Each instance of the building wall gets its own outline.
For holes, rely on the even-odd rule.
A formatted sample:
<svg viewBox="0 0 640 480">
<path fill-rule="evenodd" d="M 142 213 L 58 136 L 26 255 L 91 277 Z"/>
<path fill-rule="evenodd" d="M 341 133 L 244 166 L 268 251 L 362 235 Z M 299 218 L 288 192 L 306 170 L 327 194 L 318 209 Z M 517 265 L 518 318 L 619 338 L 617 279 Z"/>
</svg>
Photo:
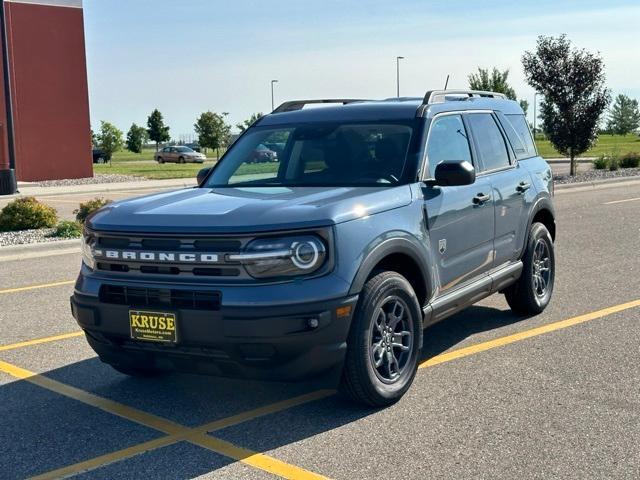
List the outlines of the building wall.
<svg viewBox="0 0 640 480">
<path fill-rule="evenodd" d="M 14 131 L 17 179 L 24 181 L 88 177 L 92 176 L 91 144 L 83 17 L 81 0 L 4 0 L 9 47 L 14 119 Z"/>
</svg>

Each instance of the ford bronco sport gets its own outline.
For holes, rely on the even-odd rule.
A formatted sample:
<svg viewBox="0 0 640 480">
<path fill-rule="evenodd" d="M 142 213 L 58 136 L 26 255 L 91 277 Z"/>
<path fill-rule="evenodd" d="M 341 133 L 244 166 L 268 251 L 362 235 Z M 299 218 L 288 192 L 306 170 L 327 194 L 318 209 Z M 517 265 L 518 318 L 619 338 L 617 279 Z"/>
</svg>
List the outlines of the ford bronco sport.
<svg viewBox="0 0 640 480">
<path fill-rule="evenodd" d="M 469 91 L 429 91 L 425 97 L 369 101 L 346 99 L 287 102 L 248 128 L 213 168 L 201 171 L 197 187 L 111 203 L 86 220 L 83 243 L 83 263 L 71 301 L 73 315 L 101 360 L 126 374 L 141 375 L 168 370 L 257 378 L 296 379 L 327 371 L 341 372 L 341 390 L 357 401 L 379 407 L 400 399 L 413 381 L 420 356 L 423 329 L 492 294 L 502 292 L 513 311 L 528 314 L 540 313 L 550 301 L 554 284 L 554 222 L 552 171 L 538 154 L 520 105 L 497 93 Z M 264 143 L 283 146 L 274 162 L 254 163 L 253 151 Z M 302 108 L 313 103 L 333 103 L 322 108 Z"/>
</svg>

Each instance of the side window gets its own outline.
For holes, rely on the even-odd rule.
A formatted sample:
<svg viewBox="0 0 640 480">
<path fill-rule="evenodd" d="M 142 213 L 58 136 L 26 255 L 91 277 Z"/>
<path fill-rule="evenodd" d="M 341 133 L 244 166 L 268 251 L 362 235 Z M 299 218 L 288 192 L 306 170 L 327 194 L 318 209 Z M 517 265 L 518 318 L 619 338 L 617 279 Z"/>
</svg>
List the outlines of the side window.
<svg viewBox="0 0 640 480">
<path fill-rule="evenodd" d="M 437 118 L 431 123 L 427 147 L 427 157 L 429 170 L 427 178 L 433 178 L 435 175 L 435 169 L 438 163 L 445 161 L 461 161 L 465 160 L 472 163 L 471 155 L 468 137 L 461 115 L 446 115 Z"/>
<path fill-rule="evenodd" d="M 169 148 L 167 147 L 166 147 L 162 149 L 162 152 L 166 153 L 169 152 Z"/>
<path fill-rule="evenodd" d="M 482 160 L 484 171 L 488 171 L 509 166 L 510 162 L 508 151 L 502 134 L 492 115 L 487 113 L 474 113 L 468 115 L 469 122 L 475 138 L 479 154 Z"/>
<path fill-rule="evenodd" d="M 523 143 L 527 153 L 523 157 L 518 156 L 518 159 L 523 158 L 529 158 L 536 155 L 536 150 L 533 138 L 525 117 L 524 115 L 515 114 L 511 115 L 505 115 L 506 118 L 513 128 L 518 134 Z"/>
</svg>

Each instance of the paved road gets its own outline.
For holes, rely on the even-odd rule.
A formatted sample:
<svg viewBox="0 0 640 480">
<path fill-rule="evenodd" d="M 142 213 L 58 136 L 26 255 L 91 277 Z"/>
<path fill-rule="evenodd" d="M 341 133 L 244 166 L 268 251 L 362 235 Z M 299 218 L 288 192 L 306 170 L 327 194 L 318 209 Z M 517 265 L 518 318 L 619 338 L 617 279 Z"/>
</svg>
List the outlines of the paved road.
<svg viewBox="0 0 640 480">
<path fill-rule="evenodd" d="M 78 473 L 79 478 L 275 478 L 319 478 L 312 475 L 343 479 L 512 478 L 640 478 L 640 261 L 638 257 L 640 214 L 640 186 L 558 194 L 557 283 L 552 303 L 543 314 L 529 319 L 512 315 L 501 295 L 490 299 L 425 331 L 424 363 L 411 390 L 399 404 L 383 410 L 360 409 L 321 389 L 333 387 L 322 381 L 294 384 L 249 382 L 184 375 L 142 380 L 128 378 L 100 363 L 90 351 L 69 314 L 68 299 L 80 260 L 78 254 L 0 263 L 0 373 L 0 479 L 22 478 L 53 471 L 55 475 Z M 34 342 L 30 340 L 70 333 L 70 337 Z"/>
</svg>

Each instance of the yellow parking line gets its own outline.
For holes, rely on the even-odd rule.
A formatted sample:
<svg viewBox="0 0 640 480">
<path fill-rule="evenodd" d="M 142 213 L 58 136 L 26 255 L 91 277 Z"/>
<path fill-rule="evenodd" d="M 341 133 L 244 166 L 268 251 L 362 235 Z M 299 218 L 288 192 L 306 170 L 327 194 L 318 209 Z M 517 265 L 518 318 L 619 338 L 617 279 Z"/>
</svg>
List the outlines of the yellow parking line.
<svg viewBox="0 0 640 480">
<path fill-rule="evenodd" d="M 8 289 L 0 290 L 0 294 L 6 294 L 27 291 L 46 288 L 54 287 L 58 286 L 69 285 L 75 283 L 75 280 L 70 280 L 66 281 L 62 281 L 43 284 L 33 285 Z"/>
<path fill-rule="evenodd" d="M 317 479 L 326 478 L 319 475 L 260 453 L 248 450 L 199 432 L 193 429 L 169 420 L 91 393 L 49 378 L 0 360 L 0 371 L 17 378 L 123 418 L 172 436 L 184 438 L 189 442 L 259 469 L 290 479 Z"/>
<path fill-rule="evenodd" d="M 73 338 L 84 335 L 82 331 L 73 332 L 31 340 L 30 340 L 7 345 L 0 345 L 0 352 L 10 350 L 51 342 L 62 340 L 70 338 Z"/>
<path fill-rule="evenodd" d="M 259 453 L 251 451 L 206 434 L 221 429 L 323 398 L 333 394 L 333 390 L 320 390 L 235 415 L 193 428 L 189 428 L 178 425 L 180 432 L 171 434 L 127 448 L 43 474 L 35 478 L 57 478 L 93 469 L 184 440 L 268 472 L 287 478 L 318 479 L 323 477 Z M 538 327 L 438 355 L 420 364 L 418 368 L 426 368 L 537 336 L 566 328 L 640 306 L 640 300 L 636 300 Z M 15 366 L 0 361 L 0 370 L 38 385 L 68 396 L 76 391 L 95 399 L 101 398 L 94 395 L 37 375 Z M 124 414 L 119 407 L 131 408 L 102 398 L 101 400 L 117 404 L 119 413 L 105 408 L 101 402 L 88 403 L 134 421 L 141 422 Z M 35 377 L 46 380 L 33 381 Z M 73 395 L 71 398 L 81 399 Z M 49 382 L 55 382 L 52 386 Z M 159 428 L 151 427 L 163 431 Z"/>
<path fill-rule="evenodd" d="M 562 329 L 619 312 L 640 306 L 640 300 L 633 301 L 610 307 L 557 322 L 552 323 L 511 335 L 480 343 L 438 355 L 420 364 L 418 368 L 425 368 L 478 353 L 533 337 Z"/>
<path fill-rule="evenodd" d="M 264 416 L 327 397 L 336 393 L 332 390 L 320 390 L 305 394 L 251 410 L 190 429 L 187 433 L 176 435 L 168 435 L 84 461 L 41 474 L 31 480 L 55 479 L 72 475 L 91 470 L 160 448 L 174 444 L 184 440 L 196 441 L 202 438 L 204 434 L 232 426 Z"/>
<path fill-rule="evenodd" d="M 640 199 L 640 197 L 635 197 L 637 198 L 632 198 L 614 201 L 606 202 L 605 201 L 604 205 L 609 205 L 623 203 L 635 201 L 639 201 Z"/>
</svg>

